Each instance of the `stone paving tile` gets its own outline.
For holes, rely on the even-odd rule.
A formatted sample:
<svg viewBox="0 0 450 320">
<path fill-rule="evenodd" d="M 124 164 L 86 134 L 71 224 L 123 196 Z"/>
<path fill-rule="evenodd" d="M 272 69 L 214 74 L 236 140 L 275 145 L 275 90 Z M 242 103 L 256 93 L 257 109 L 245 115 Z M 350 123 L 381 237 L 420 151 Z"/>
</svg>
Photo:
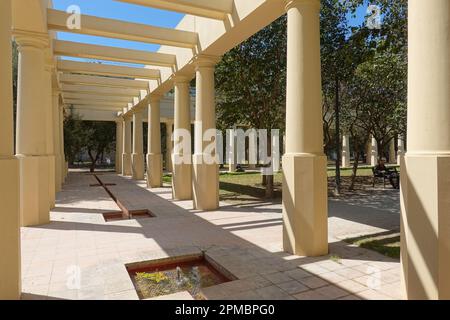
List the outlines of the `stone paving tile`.
<svg viewBox="0 0 450 320">
<path fill-rule="evenodd" d="M 331 218 L 330 255 L 323 257 L 301 257 L 282 252 L 281 223 L 268 227 L 268 222 L 281 221 L 281 208 L 279 204 L 260 203 L 257 207 L 233 206 L 222 202 L 222 209 L 212 212 L 201 212 L 192 210 L 192 201 L 172 201 L 170 189 L 166 188 L 147 190 L 145 183 L 107 173 L 100 174 L 102 181 L 117 184 L 110 188 L 120 200 L 131 208 L 148 209 L 156 214 L 157 218 L 104 222 L 102 212 L 118 211 L 118 206 L 102 188 L 88 187 L 96 181 L 92 175 L 71 172 L 62 192 L 57 196 L 57 206 L 51 214 L 52 221 L 49 225 L 32 228 L 22 228 L 22 264 L 24 299 L 94 299 L 139 299 L 124 264 L 198 253 L 203 250 L 220 265 L 239 279 L 203 290 L 208 299 L 288 299 L 293 297 L 304 299 L 325 299 L 358 298 L 361 292 L 364 299 L 393 298 L 400 296 L 400 273 L 398 262 L 375 253 L 343 243 L 333 236 L 333 228 L 353 230 L 358 228 L 346 220 Z M 81 287 L 75 291 L 69 288 L 71 272 L 78 269 L 81 273 Z M 369 289 L 367 281 L 378 270 L 382 276 L 378 289 Z M 330 260 L 332 255 L 338 257 L 338 261 Z M 267 212 L 257 212 L 260 207 Z M 343 291 L 350 291 L 343 297 Z"/>
<path fill-rule="evenodd" d="M 340 275 L 335 271 L 336 272 L 333 272 L 323 273 L 319 275 L 322 279 L 332 283 L 339 283 L 348 279 Z"/>
<path fill-rule="evenodd" d="M 314 289 L 328 285 L 329 283 L 317 276 L 311 276 L 305 278 L 299 279 L 300 282 L 308 287 L 312 289 Z"/>
<path fill-rule="evenodd" d="M 392 298 L 377 291 L 372 289 L 370 289 L 357 293 L 357 296 L 363 299 L 376 300 L 392 300 Z"/>
<path fill-rule="evenodd" d="M 297 281 L 293 280 L 289 281 L 277 284 L 277 286 L 286 292 L 291 295 L 293 295 L 306 291 L 310 290 L 307 286 Z"/>
<path fill-rule="evenodd" d="M 294 279 L 285 274 L 287 273 L 276 272 L 276 273 L 265 274 L 262 276 L 271 282 L 271 283 L 276 284 L 291 281 Z"/>
<path fill-rule="evenodd" d="M 341 282 L 338 284 L 337 285 L 341 288 L 350 292 L 355 293 L 356 293 L 367 290 L 367 286 L 365 286 L 359 283 L 352 280 L 347 280 L 342 282 Z"/>
<path fill-rule="evenodd" d="M 294 295 L 295 299 L 300 300 L 330 300 L 326 296 L 314 290 L 311 290 L 307 291 Z"/>
<path fill-rule="evenodd" d="M 285 271 L 284 274 L 291 278 L 296 280 L 300 280 L 304 278 L 310 277 L 312 274 L 306 271 L 299 268 L 296 268 L 296 269 Z"/>
<path fill-rule="evenodd" d="M 352 279 L 364 276 L 365 274 L 357 270 L 350 268 L 343 268 L 345 269 L 336 270 L 335 273 L 345 278 L 346 279 Z"/>
<path fill-rule="evenodd" d="M 272 286 L 261 288 L 256 290 L 256 293 L 260 296 L 262 300 L 293 300 L 294 298 L 278 287 L 274 285 Z"/>
<path fill-rule="evenodd" d="M 229 297 L 227 298 L 230 298 L 234 300 L 261 300 L 262 298 L 257 292 L 253 291 L 245 291 Z"/>
<path fill-rule="evenodd" d="M 329 286 L 322 287 L 318 289 L 314 290 L 317 292 L 322 295 L 326 296 L 329 299 L 336 299 L 349 295 L 350 292 L 333 285 L 329 285 Z"/>
<path fill-rule="evenodd" d="M 181 291 L 183 292 L 180 292 L 164 296 L 157 297 L 149 299 L 144 299 L 147 300 L 194 300 L 192 296 L 189 292 L 185 291 Z"/>
<path fill-rule="evenodd" d="M 336 299 L 339 300 L 363 300 L 359 297 L 354 295 L 350 295 Z"/>
</svg>

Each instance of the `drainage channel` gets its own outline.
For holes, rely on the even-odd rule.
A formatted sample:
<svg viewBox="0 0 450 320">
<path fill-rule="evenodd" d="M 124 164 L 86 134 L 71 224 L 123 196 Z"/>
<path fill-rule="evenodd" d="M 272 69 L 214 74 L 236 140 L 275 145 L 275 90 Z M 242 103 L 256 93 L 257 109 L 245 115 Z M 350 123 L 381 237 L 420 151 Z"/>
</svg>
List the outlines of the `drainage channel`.
<svg viewBox="0 0 450 320">
<path fill-rule="evenodd" d="M 117 184 L 107 184 L 102 181 L 96 174 L 92 174 L 98 182 L 98 185 L 91 185 L 94 186 L 101 186 L 107 193 L 111 198 L 117 205 L 122 212 L 115 212 L 103 213 L 104 218 L 106 222 L 113 221 L 133 219 L 142 218 L 152 218 L 156 216 L 147 209 L 135 210 L 128 210 L 117 198 L 107 186 L 114 186 Z"/>
</svg>

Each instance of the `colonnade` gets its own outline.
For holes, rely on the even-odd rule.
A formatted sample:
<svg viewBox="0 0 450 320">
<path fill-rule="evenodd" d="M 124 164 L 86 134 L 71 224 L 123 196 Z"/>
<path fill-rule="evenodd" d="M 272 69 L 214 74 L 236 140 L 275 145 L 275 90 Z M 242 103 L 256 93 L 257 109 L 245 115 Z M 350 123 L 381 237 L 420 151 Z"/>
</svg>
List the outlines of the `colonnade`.
<svg viewBox="0 0 450 320">
<path fill-rule="evenodd" d="M 403 137 L 399 137 L 397 143 L 397 149 L 396 151 L 395 139 L 392 139 L 389 143 L 389 164 L 396 164 L 400 165 L 400 159 L 405 153 L 405 141 Z M 377 142 L 375 138 L 371 137 L 367 144 L 366 159 L 366 164 L 372 166 L 376 166 L 378 162 L 379 156 L 378 146 Z M 351 166 L 351 158 L 350 137 L 347 135 L 342 135 L 342 160 L 341 164 L 343 168 L 347 168 Z"/>
<path fill-rule="evenodd" d="M 12 30 L 12 0 L 2 0 L 0 5 L 0 141 L 0 200 L 2 204 L 0 230 L 0 251 L 2 255 L 0 266 L 2 277 L 0 284 L 0 299 L 19 299 L 21 294 L 20 249 L 20 226 L 33 226 L 47 224 L 50 220 L 49 212 L 55 205 L 55 193 L 60 190 L 67 176 L 67 167 L 64 154 L 64 137 L 63 130 L 64 112 L 58 88 L 54 86 L 55 62 L 51 53 L 49 35 L 21 30 Z M 17 42 L 19 53 L 16 130 L 14 139 L 13 121 L 12 68 L 12 38 Z"/>
<path fill-rule="evenodd" d="M 402 279 L 406 297 L 412 299 L 450 299 L 450 226 L 448 193 L 450 189 L 450 71 L 450 3 L 446 0 L 435 0 L 432 5 L 422 0 L 409 0 L 409 67 L 408 136 L 407 153 L 401 157 L 401 203 Z M 0 195 L 2 203 L 0 230 L 0 269 L 2 276 L 0 283 L 0 299 L 18 299 L 20 295 L 20 227 L 49 223 L 49 210 L 54 204 L 55 191 L 60 189 L 67 174 L 64 152 L 63 122 L 64 116 L 57 87 L 53 86 L 55 74 L 48 33 L 11 30 L 12 19 L 11 0 L 1 0 L 0 5 L 0 170 Z M 283 243 L 285 251 L 302 256 L 317 256 L 328 254 L 327 159 L 323 150 L 323 133 L 322 129 L 319 0 L 286 0 L 286 10 L 288 17 L 286 131 L 286 152 L 283 158 Z M 214 143 L 214 136 L 208 135 L 209 129 L 215 129 L 214 67 L 219 57 L 200 55 L 193 60 L 192 74 L 177 74 L 172 78 L 175 89 L 174 149 L 172 154 L 173 184 L 173 198 L 179 200 L 192 200 L 196 209 L 213 210 L 218 207 L 218 165 L 205 162 L 205 148 Z M 142 126 L 142 110 L 134 108 L 133 113 L 118 121 L 118 135 L 122 153 L 121 167 L 123 174 L 139 179 L 144 177 L 144 164 Z M 149 187 L 159 186 L 161 179 L 161 138 L 159 132 L 159 98 L 150 96 L 148 167 Z M 14 150 L 11 61 L 11 35 L 19 47 L 19 72 L 16 137 Z M 181 130 L 191 131 L 189 82 L 195 75 L 197 82 L 194 153 L 191 146 L 183 148 Z M 371 140 L 371 157 L 375 156 L 373 148 L 377 141 Z M 180 159 L 192 159 L 187 162 Z"/>
</svg>

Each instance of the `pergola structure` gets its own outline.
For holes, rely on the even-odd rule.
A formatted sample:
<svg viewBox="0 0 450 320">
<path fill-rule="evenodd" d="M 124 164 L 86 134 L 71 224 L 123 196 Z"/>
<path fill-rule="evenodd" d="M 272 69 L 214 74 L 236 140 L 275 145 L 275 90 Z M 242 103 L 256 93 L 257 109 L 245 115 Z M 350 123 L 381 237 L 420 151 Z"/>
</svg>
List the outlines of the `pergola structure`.
<svg viewBox="0 0 450 320">
<path fill-rule="evenodd" d="M 119 0 L 125 2 L 187 14 L 174 30 L 89 16 L 81 16 L 81 28 L 70 29 L 66 23 L 71 14 L 53 10 L 50 0 L 1 0 L 0 5 L 0 197 L 2 204 L 0 230 L 0 298 L 15 299 L 20 298 L 20 226 L 31 226 L 49 223 L 49 212 L 55 203 L 55 192 L 60 189 L 67 173 L 63 147 L 63 108 L 71 104 L 80 109 L 115 111 L 118 127 L 118 153 L 123 153 L 121 173 L 139 179 L 145 178 L 142 131 L 143 109 L 149 108 L 149 138 L 147 178 L 149 187 L 161 186 L 162 160 L 160 134 L 160 99 L 174 87 L 174 128 L 191 130 L 189 82 L 196 77 L 195 145 L 192 164 L 173 164 L 173 198 L 181 200 L 192 199 L 197 210 L 213 210 L 218 208 L 218 165 L 202 162 L 204 150 L 203 132 L 215 128 L 214 67 L 222 55 L 285 13 L 288 17 L 288 33 L 286 151 L 283 160 L 284 179 L 283 186 L 284 250 L 298 255 L 315 256 L 327 254 L 327 176 L 322 134 L 319 0 Z M 450 4 L 447 0 L 409 0 L 409 83 L 408 152 L 402 162 L 402 263 L 405 293 L 408 298 L 450 299 L 450 202 L 448 197 L 450 177 Z M 60 31 L 160 44 L 158 53 L 60 41 L 54 35 Z M 19 74 L 16 141 L 14 149 L 11 61 L 11 39 L 19 45 Z M 141 68 L 104 65 L 60 60 L 62 56 L 88 58 L 145 65 Z"/>
</svg>

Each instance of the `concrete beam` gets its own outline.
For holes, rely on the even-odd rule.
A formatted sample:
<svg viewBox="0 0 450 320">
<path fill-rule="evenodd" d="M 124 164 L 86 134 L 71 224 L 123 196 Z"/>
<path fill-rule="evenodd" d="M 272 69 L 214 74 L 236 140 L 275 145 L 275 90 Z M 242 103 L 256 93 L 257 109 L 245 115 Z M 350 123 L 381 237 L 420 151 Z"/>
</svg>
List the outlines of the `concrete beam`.
<svg viewBox="0 0 450 320">
<path fill-rule="evenodd" d="M 110 107 L 119 110 L 124 107 L 125 104 L 126 106 L 126 103 L 120 102 L 109 102 L 105 101 L 87 100 L 69 99 L 65 99 L 65 105 L 89 106 Z"/>
<path fill-rule="evenodd" d="M 110 87 L 134 88 L 137 89 L 148 89 L 148 81 L 134 80 L 112 78 L 96 76 L 77 75 L 71 74 L 61 74 L 59 79 L 61 83 L 91 85 L 95 86 Z"/>
<path fill-rule="evenodd" d="M 177 12 L 214 19 L 223 20 L 226 18 L 227 14 L 231 14 L 233 11 L 233 0 L 222 0 L 218 1 L 204 0 L 173 0 L 169 1 L 161 0 L 117 0 L 119 1 L 150 7 Z"/>
<path fill-rule="evenodd" d="M 65 12 L 52 9 L 48 9 L 48 26 L 49 30 L 68 32 L 98 36 L 149 43 L 154 43 L 164 45 L 187 48 L 194 48 L 198 43 L 198 35 L 194 32 L 158 27 L 143 24 L 139 24 L 123 21 L 96 17 L 83 14 L 81 17 L 82 21 L 81 29 L 68 29 L 67 22 L 71 14 Z"/>
<path fill-rule="evenodd" d="M 53 48 L 55 56 L 64 56 L 82 58 L 95 59 L 129 63 L 167 67 L 174 67 L 176 63 L 176 56 L 171 54 L 159 53 L 137 50 L 119 48 L 115 47 L 104 46 L 57 40 L 53 40 Z"/>
<path fill-rule="evenodd" d="M 101 87 L 95 86 L 79 85 L 67 84 L 63 83 L 61 86 L 61 90 L 65 92 L 69 92 L 84 93 L 104 95 L 115 96 L 125 96 L 130 97 L 139 96 L 142 90 L 137 89 L 110 87 Z"/>
<path fill-rule="evenodd" d="M 136 78 L 140 79 L 155 80 L 160 80 L 160 71 L 158 70 L 142 68 L 138 68 L 122 66 L 118 66 L 94 63 L 81 62 L 65 60 L 58 60 L 57 65 L 58 71 L 70 72 L 74 72 L 86 74 L 98 75 Z"/>
<path fill-rule="evenodd" d="M 106 102 L 119 102 L 123 104 L 126 104 L 133 100 L 133 96 L 113 96 L 103 95 L 85 94 L 69 92 L 63 92 L 63 95 L 64 99 L 75 100 L 101 101 Z"/>
<path fill-rule="evenodd" d="M 69 103 L 65 105 L 69 105 L 74 108 L 72 109 L 75 110 L 80 110 L 99 111 L 109 111 L 117 113 L 117 112 L 121 110 L 121 108 L 116 107 L 112 106 L 92 105 L 83 105 L 71 104 Z"/>
</svg>

